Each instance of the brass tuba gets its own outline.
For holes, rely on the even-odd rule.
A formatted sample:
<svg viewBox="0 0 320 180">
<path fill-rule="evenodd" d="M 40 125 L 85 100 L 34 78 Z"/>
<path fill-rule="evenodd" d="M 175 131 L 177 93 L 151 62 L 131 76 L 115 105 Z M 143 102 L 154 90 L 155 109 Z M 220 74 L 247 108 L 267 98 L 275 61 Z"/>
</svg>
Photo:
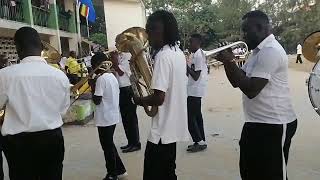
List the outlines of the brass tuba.
<svg viewBox="0 0 320 180">
<path fill-rule="evenodd" d="M 119 51 L 123 52 L 127 52 L 131 53 L 132 57 L 130 64 L 130 68 L 132 72 L 130 79 L 135 96 L 139 97 L 143 97 L 152 94 L 153 90 L 151 88 L 152 73 L 153 71 L 152 63 L 148 49 L 148 40 L 146 31 L 142 28 L 138 27 L 133 27 L 126 30 L 117 36 L 116 41 L 116 46 Z M 158 107 L 156 106 L 149 107 L 144 104 L 144 110 L 148 116 L 153 117 L 158 113 Z"/>
<path fill-rule="evenodd" d="M 43 50 L 41 54 L 42 57 L 46 60 L 48 64 L 58 64 L 62 57 L 58 51 L 48 43 L 44 41 L 40 41 L 42 42 Z"/>
</svg>

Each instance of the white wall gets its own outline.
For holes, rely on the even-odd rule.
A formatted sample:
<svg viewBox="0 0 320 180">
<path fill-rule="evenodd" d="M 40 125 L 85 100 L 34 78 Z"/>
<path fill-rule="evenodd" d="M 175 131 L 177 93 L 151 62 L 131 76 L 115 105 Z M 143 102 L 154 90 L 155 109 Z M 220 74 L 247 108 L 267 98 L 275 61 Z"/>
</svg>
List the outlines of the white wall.
<svg viewBox="0 0 320 180">
<path fill-rule="evenodd" d="M 133 1 L 134 0 L 129 1 L 123 0 L 104 0 L 104 6 L 105 14 L 106 26 L 108 41 L 108 47 L 110 48 L 115 47 L 115 40 L 116 36 L 125 30 L 131 27 L 136 26 L 141 27 L 145 27 L 146 20 L 145 9 L 143 4 L 139 0 Z"/>
</svg>

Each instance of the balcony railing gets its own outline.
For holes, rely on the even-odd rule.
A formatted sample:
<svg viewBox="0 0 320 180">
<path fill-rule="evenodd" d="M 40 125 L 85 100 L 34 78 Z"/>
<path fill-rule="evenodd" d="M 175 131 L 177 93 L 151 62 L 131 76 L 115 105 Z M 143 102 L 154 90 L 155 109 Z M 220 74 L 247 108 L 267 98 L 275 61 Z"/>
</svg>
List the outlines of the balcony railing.
<svg viewBox="0 0 320 180">
<path fill-rule="evenodd" d="M 0 0 L 0 18 L 9 20 L 18 21 L 22 22 L 24 20 L 22 4 L 24 2 L 20 1 L 18 2 L 14 1 L 4 0 Z"/>
<path fill-rule="evenodd" d="M 59 13 L 59 29 L 65 31 L 69 31 L 69 21 L 71 17 L 71 15 Z"/>
<path fill-rule="evenodd" d="M 32 10 L 34 23 L 36 25 L 44 27 L 48 27 L 48 22 L 50 11 L 48 9 L 40 8 L 41 7 L 32 6 Z"/>
</svg>

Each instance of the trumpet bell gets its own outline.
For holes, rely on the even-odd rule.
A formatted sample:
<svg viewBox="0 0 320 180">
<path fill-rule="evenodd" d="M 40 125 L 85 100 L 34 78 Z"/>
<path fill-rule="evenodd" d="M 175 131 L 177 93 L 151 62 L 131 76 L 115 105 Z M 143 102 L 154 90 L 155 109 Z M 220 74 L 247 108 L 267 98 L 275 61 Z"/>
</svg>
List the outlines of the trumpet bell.
<svg viewBox="0 0 320 180">
<path fill-rule="evenodd" d="M 306 37 L 303 44 L 302 49 L 303 56 L 309 61 L 315 63 L 318 61 L 317 55 L 320 47 L 320 31 L 316 31 L 318 32 L 315 32 Z"/>
</svg>

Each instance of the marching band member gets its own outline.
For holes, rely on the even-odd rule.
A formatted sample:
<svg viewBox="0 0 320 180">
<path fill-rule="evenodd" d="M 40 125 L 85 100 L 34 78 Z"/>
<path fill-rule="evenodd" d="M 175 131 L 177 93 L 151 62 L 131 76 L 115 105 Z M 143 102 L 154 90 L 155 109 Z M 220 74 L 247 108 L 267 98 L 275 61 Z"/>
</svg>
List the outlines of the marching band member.
<svg viewBox="0 0 320 180">
<path fill-rule="evenodd" d="M 89 82 L 92 89 L 93 101 L 96 106 L 95 114 L 95 121 L 98 131 L 100 141 L 104 154 L 106 163 L 106 167 L 108 172 L 104 180 L 117 180 L 118 176 L 122 176 L 126 175 L 126 170 L 120 158 L 114 143 L 113 139 L 114 133 L 116 126 L 120 121 L 119 98 L 119 86 L 116 77 L 111 73 L 105 73 L 98 75 L 95 80 Z M 91 60 L 92 68 L 96 69 L 102 62 L 107 60 L 106 54 L 102 53 L 96 53 Z M 99 69 L 96 74 L 102 73 Z"/>
<path fill-rule="evenodd" d="M 288 84 L 288 58 L 286 52 L 272 34 L 268 16 L 264 13 L 260 11 L 251 11 L 243 17 L 242 29 L 244 34 L 244 39 L 248 46 L 249 50 L 254 50 L 246 63 L 241 69 L 233 62 L 234 56 L 230 50 L 224 51 L 218 56 L 218 60 L 223 62 L 227 76 L 233 87 L 238 88 L 243 92 L 243 103 L 245 118 L 245 123 L 242 132 L 240 143 L 240 171 L 242 180 L 286 180 L 287 176 L 286 165 L 287 167 L 290 146 L 297 127 L 297 119 L 291 102 Z"/>
<path fill-rule="evenodd" d="M 138 119 L 136 111 L 137 107 L 131 100 L 133 96 L 133 91 L 131 87 L 130 77 L 131 73 L 129 62 L 131 58 L 131 54 L 122 52 L 119 55 L 116 51 L 111 54 L 111 59 L 113 64 L 113 68 L 114 68 L 116 72 L 115 74 L 119 84 L 120 90 L 120 110 L 123 124 L 128 143 L 126 146 L 121 147 L 124 153 L 132 152 L 137 151 L 141 149 L 141 145 L 140 141 L 139 132 Z"/>
<path fill-rule="evenodd" d="M 187 115 L 187 94 L 186 59 L 183 53 L 177 44 L 179 37 L 179 32 L 177 22 L 173 14 L 163 10 L 159 10 L 150 15 L 147 21 L 146 29 L 151 47 L 156 51 L 154 68 L 152 80 L 152 89 L 154 89 L 154 94 L 146 97 L 135 97 L 134 100 L 137 105 L 159 106 L 158 114 L 152 118 L 152 125 L 145 152 L 143 180 L 176 180 L 177 178 L 175 171 L 176 167 L 176 143 L 180 141 L 187 141 L 189 136 L 188 132 Z"/>
<path fill-rule="evenodd" d="M 2 151 L 3 153 L 4 151 L 4 154 L 7 158 L 7 148 L 6 143 L 7 145 L 6 140 L 7 138 L 3 136 L 2 135 L 1 133 L 0 136 L 0 180 L 4 180 L 3 165 Z M 6 67 L 7 67 L 8 61 L 8 60 L 5 55 L 1 54 L 0 55 L 0 70 Z M 1 117 L 0 120 L 1 121 L 0 124 L 1 124 L 3 120 L 2 118 L 4 117 Z M 1 109 L 3 107 L 0 107 L 0 111 Z"/>
<path fill-rule="evenodd" d="M 41 57 L 42 45 L 39 35 L 33 28 L 27 27 L 23 27 L 16 32 L 14 39 L 18 55 L 21 60 L 20 64 L 15 65 L 5 68 L 0 71 L 0 107 L 6 106 L 4 121 L 1 130 L 2 134 L 7 137 L 9 171 L 11 180 L 34 180 L 38 179 L 57 180 L 62 180 L 62 176 L 64 153 L 64 139 L 62 133 L 61 126 L 63 125 L 62 116 L 67 110 L 69 106 L 70 96 L 70 87 L 68 79 L 63 72 L 52 67 Z"/>
<path fill-rule="evenodd" d="M 208 70 L 206 60 L 206 56 L 201 48 L 202 38 L 200 34 L 192 34 L 190 41 L 190 50 L 193 54 L 193 56 L 190 63 L 187 67 L 188 77 L 188 85 L 187 92 L 188 96 L 187 100 L 188 118 L 188 128 L 191 136 L 193 140 L 194 144 L 189 146 L 187 150 L 189 152 L 196 152 L 201 151 L 207 148 L 207 147 L 204 129 L 203 120 L 201 109 L 202 98 L 204 97 L 206 91 L 208 78 Z"/>
</svg>

